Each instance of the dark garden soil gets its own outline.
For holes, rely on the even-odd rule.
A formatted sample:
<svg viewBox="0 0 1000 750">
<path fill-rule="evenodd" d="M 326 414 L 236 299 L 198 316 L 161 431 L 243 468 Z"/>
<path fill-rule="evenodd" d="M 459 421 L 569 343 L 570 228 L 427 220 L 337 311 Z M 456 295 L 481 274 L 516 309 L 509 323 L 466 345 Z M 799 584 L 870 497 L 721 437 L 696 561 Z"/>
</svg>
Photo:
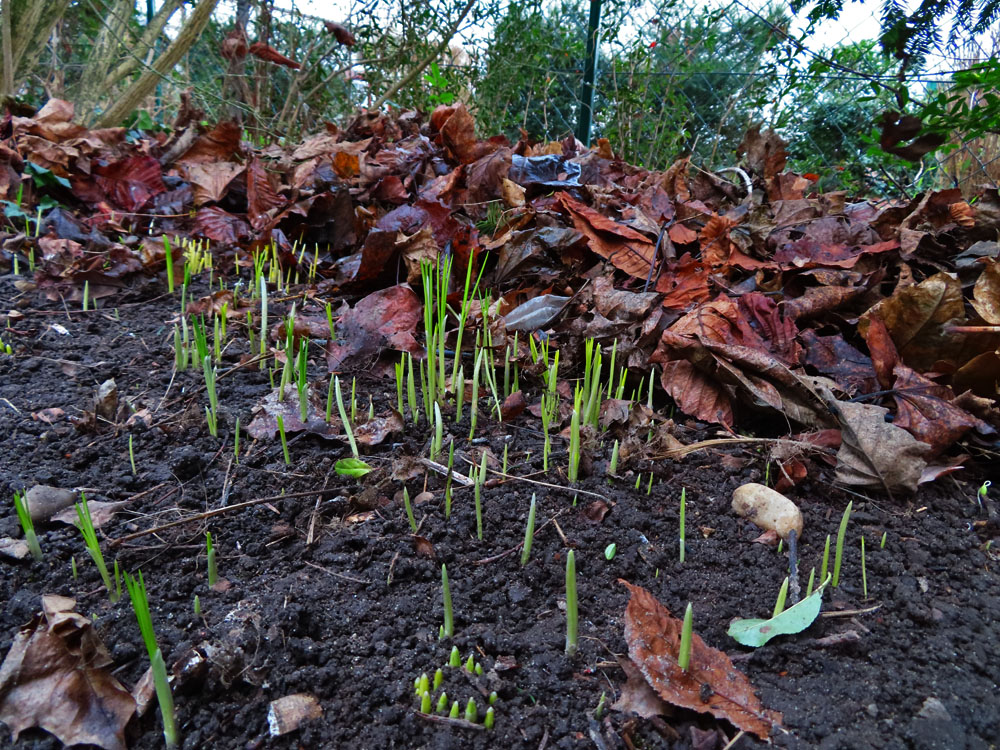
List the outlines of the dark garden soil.
<svg viewBox="0 0 1000 750">
<path fill-rule="evenodd" d="M 476 440 L 468 441 L 468 413 L 458 426 L 446 419 L 460 473 L 486 449 L 497 459 L 508 449 L 509 473 L 549 484 L 491 479 L 483 493 L 483 541 L 477 540 L 472 491 L 456 486 L 452 518 L 443 516 L 443 477 L 400 459 L 426 455 L 429 433 L 423 423 L 366 452 L 375 472 L 357 480 L 336 475 L 333 464 L 350 453 L 344 442 L 305 435 L 290 440 L 291 466 L 284 465 L 280 443 L 242 438 L 239 463 L 233 460 L 233 429 L 270 390 L 266 372 L 246 365 L 219 378 L 223 419 L 217 440 L 206 432 L 201 373 L 173 373 L 172 325 L 178 302 L 157 283 L 104 300 L 97 311 L 75 312 L 16 290 L 9 276 L 0 282 L 2 309 L 20 311 L 6 335 L 14 354 L 0 358 L 0 485 L 4 510 L 0 536 L 21 537 L 10 499 L 15 489 L 41 484 L 84 489 L 90 501 L 126 503 L 100 530 L 105 553 L 130 571 L 142 570 L 150 592 L 153 622 L 168 665 L 202 654 L 207 668 L 174 671 L 178 718 L 184 748 L 721 748 L 738 733 L 729 723 L 682 709 L 653 720 L 610 709 L 626 682 L 615 656 L 627 653 L 623 624 L 628 592 L 619 579 L 645 587 L 675 614 L 693 601 L 695 631 L 734 660 L 768 708 L 784 714 L 772 743 L 789 748 L 992 748 L 1000 741 L 1000 560 L 985 544 L 999 533 L 974 500 L 984 468 L 923 486 L 913 498 L 873 499 L 839 490 L 823 470 L 788 492 L 805 514 L 800 563 L 805 572 L 818 563 L 848 501 L 854 501 L 840 586 L 825 598 L 823 615 L 806 631 L 746 650 L 725 634 L 732 617 L 768 617 L 788 565 L 787 552 L 755 541 L 761 530 L 731 512 L 732 491 L 744 482 L 764 480 L 765 461 L 754 448 L 739 444 L 634 466 L 610 483 L 605 475 L 611 447 L 593 448 L 577 504 L 565 486 L 566 442 L 556 438 L 551 471 L 542 474 L 539 422 L 527 412 L 501 425 L 481 415 Z M 42 594 L 72 596 L 110 650 L 115 675 L 130 689 L 149 665 L 127 596 L 112 606 L 75 527 L 53 523 L 40 526 L 44 562 L 0 560 L 0 651 L 7 653 L 18 630 L 39 613 Z M 493 732 L 433 722 L 418 713 L 413 678 L 446 664 L 452 643 L 483 666 L 483 676 L 445 668 L 447 696 L 484 705 L 491 690 L 498 694 Z M 268 703 L 296 692 L 315 695 L 323 714 L 282 737 L 269 735 Z M 565 657 L 564 568 L 567 550 L 576 549 L 580 599 L 580 649 L 574 658 Z M 342 381 L 356 375 L 359 410 L 384 414 L 395 405 L 395 383 L 372 372 L 342 372 Z M 68 420 L 92 411 L 96 387 L 111 377 L 117 384 L 120 407 L 114 420 L 82 430 Z M 289 496 L 114 544 L 126 535 L 195 514 L 283 493 Z M 162 747 L 163 739 L 155 707 L 128 725 L 129 747 Z M 442 561 L 449 569 L 455 613 L 455 638 L 440 642 Z M 539 526 L 528 566 L 518 564 L 531 494 L 537 494 Z M 223 585 L 207 586 L 204 531 L 215 537 Z M 399 495 L 405 473 L 411 498 L 429 492 L 415 508 L 420 536 L 411 535 Z M 678 509 L 682 487 L 687 497 L 687 560 L 678 563 Z M 18 747 L 55 748 L 59 742 L 40 730 L 26 730 Z M 687 443 L 717 434 L 693 423 L 674 427 Z M 220 372 L 240 363 L 246 337 L 225 352 Z M 866 537 L 867 599 L 863 590 L 859 541 Z M 764 743 L 744 734 L 732 748 L 762 747 Z M 325 384 L 325 363 L 314 361 L 309 374 Z M 136 475 L 129 465 L 128 436 L 133 435 Z M 602 718 L 592 718 L 603 692 L 608 697 Z M 131 410 L 150 415 L 125 426 Z M 609 562 L 604 549 L 613 542 L 618 552 Z"/>
</svg>

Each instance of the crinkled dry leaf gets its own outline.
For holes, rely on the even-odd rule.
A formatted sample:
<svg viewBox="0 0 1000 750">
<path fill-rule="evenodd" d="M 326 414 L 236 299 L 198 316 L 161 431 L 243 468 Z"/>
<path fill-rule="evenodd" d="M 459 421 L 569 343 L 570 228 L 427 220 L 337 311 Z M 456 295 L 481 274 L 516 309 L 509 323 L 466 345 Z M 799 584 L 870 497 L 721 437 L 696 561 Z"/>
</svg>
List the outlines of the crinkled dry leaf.
<svg viewBox="0 0 1000 750">
<path fill-rule="evenodd" d="M 971 304 L 979 315 L 988 323 L 992 325 L 1000 325 L 1000 260 L 995 258 L 987 261 L 985 267 L 977 280 L 973 290 L 973 297 Z"/>
<path fill-rule="evenodd" d="M 907 431 L 885 420 L 886 409 L 875 405 L 831 400 L 827 402 L 842 425 L 842 444 L 837 456 L 836 480 L 849 486 L 882 489 L 891 494 L 895 490 L 915 491 L 926 464 L 926 458 L 931 449 L 927 444 L 920 442 Z"/>
<path fill-rule="evenodd" d="M 696 633 L 692 635 L 692 650 L 689 668 L 686 672 L 676 664 L 683 622 L 676 618 L 645 589 L 619 579 L 630 590 L 631 596 L 625 612 L 625 636 L 632 661 L 650 684 L 664 700 L 675 705 L 727 719 L 739 728 L 766 740 L 773 728 L 780 726 L 781 715 L 765 709 L 755 695 L 749 680 L 736 669 L 726 654 L 708 646 Z"/>
<path fill-rule="evenodd" d="M 316 697 L 308 693 L 301 693 L 284 696 L 269 703 L 267 719 L 271 736 L 279 736 L 293 731 L 306 721 L 321 718 L 323 711 Z"/>
<path fill-rule="evenodd" d="M 281 415 L 286 435 L 304 431 L 326 438 L 337 438 L 340 433 L 340 420 L 331 415 L 331 422 L 326 422 L 324 410 L 311 400 L 307 406 L 307 421 L 302 423 L 296 386 L 286 385 L 283 399 L 279 389 L 275 387 L 254 409 L 254 418 L 246 428 L 248 434 L 255 439 L 273 439 L 278 433 L 277 416 Z"/>
<path fill-rule="evenodd" d="M 397 285 L 371 294 L 359 301 L 356 306 L 343 315 L 338 326 L 338 338 L 329 344 L 327 350 L 327 363 L 330 370 L 335 371 L 347 367 L 370 365 L 384 349 L 390 348 L 415 354 L 421 350 L 414 336 L 417 323 L 422 319 L 423 309 L 422 303 L 410 287 L 403 285 Z"/>
<path fill-rule="evenodd" d="M 61 596 L 47 595 L 42 597 L 43 613 L 18 632 L 0 670 L 0 720 L 10 728 L 15 742 L 22 731 L 32 727 L 39 727 L 53 734 L 66 745 L 88 744 L 111 750 L 125 750 L 124 728 L 135 711 L 135 702 L 129 693 L 112 675 L 108 668 L 113 662 L 105 647 L 95 632 L 90 619 L 73 611 L 76 601 Z"/>
</svg>

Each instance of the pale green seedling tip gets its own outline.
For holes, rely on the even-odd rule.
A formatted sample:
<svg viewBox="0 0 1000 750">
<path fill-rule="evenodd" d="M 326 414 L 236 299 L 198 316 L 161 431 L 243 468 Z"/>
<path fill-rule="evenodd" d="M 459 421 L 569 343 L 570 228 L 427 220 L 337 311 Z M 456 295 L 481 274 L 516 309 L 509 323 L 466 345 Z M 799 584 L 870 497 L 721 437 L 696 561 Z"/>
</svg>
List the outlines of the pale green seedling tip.
<svg viewBox="0 0 1000 750">
<path fill-rule="evenodd" d="M 491 730 L 494 728 L 495 718 L 495 714 L 492 706 L 487 709 L 484 719 L 484 726 L 487 730 Z"/>
<path fill-rule="evenodd" d="M 683 620 L 682 630 L 678 654 L 678 665 L 683 672 L 689 669 L 692 647 L 693 621 L 693 612 L 692 603 L 688 602 Z"/>
<path fill-rule="evenodd" d="M 465 709 L 465 720 L 471 723 L 475 723 L 478 715 L 478 710 L 474 698 L 470 697 Z"/>
<path fill-rule="evenodd" d="M 451 667 L 457 668 L 461 666 L 461 662 L 460 653 L 457 646 L 453 646 L 450 653 L 448 665 Z"/>
<path fill-rule="evenodd" d="M 738 642 L 743 645 L 756 648 L 762 646 L 777 635 L 788 635 L 801 632 L 811 625 L 819 615 L 822 603 L 822 592 L 831 579 L 829 575 L 820 586 L 811 594 L 798 603 L 768 620 L 758 619 L 737 619 L 731 623 L 727 633 Z"/>
</svg>

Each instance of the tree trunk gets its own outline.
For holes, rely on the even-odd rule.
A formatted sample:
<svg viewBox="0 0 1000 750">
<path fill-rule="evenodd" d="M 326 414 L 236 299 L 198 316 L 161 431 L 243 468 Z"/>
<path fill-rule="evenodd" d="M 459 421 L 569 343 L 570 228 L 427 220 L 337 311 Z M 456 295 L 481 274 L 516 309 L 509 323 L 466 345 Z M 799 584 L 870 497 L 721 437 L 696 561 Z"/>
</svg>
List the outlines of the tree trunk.
<svg viewBox="0 0 1000 750">
<path fill-rule="evenodd" d="M 0 11 L 2 15 L 0 32 L 4 33 L 2 62 L 3 70 L 0 80 L 10 86 L 7 93 L 12 95 L 17 89 L 20 77 L 32 68 L 39 58 L 54 27 L 58 23 L 69 4 L 69 0 L 2 0 Z M 9 28 L 9 44 L 6 37 Z"/>
<path fill-rule="evenodd" d="M 154 91 L 158 82 L 167 76 L 174 67 L 196 42 L 207 25 L 219 0 L 201 0 L 182 27 L 174 40 L 163 53 L 156 59 L 151 68 L 144 71 L 96 121 L 96 127 L 111 127 L 119 124 L 150 94 Z"/>
</svg>

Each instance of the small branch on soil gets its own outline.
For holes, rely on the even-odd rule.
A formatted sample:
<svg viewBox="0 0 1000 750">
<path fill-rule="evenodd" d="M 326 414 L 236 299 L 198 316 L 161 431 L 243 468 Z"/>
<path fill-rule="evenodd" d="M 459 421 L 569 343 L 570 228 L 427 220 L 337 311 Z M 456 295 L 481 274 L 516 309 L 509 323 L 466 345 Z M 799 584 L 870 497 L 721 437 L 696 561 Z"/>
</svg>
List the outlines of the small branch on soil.
<svg viewBox="0 0 1000 750">
<path fill-rule="evenodd" d="M 487 468 L 488 472 L 504 478 L 538 485 L 565 491 L 569 493 L 586 495 L 596 497 L 611 503 L 611 500 L 605 496 L 598 493 L 546 482 L 540 481 L 503 473 L 503 472 Z"/>
<path fill-rule="evenodd" d="M 821 612 L 819 616 L 828 618 L 841 617 L 851 617 L 856 615 L 872 613 L 880 609 L 882 605 L 880 604 L 869 608 L 863 609 Z"/>
<path fill-rule="evenodd" d="M 334 576 L 349 581 L 366 585 L 370 583 L 370 581 L 349 576 L 348 575 L 335 572 L 309 561 L 302 561 L 306 564 L 332 576 Z"/>
<path fill-rule="evenodd" d="M 701 441 L 669 451 L 659 458 L 679 458 L 694 452 L 722 445 L 750 443 L 785 444 L 802 448 L 811 449 L 822 452 L 824 448 L 808 441 L 800 441 L 776 438 L 720 438 Z"/>
<path fill-rule="evenodd" d="M 417 716 L 429 722 L 441 724 L 457 728 L 471 729 L 479 731 L 485 731 L 484 725 L 477 724 L 460 719 L 455 719 L 439 716 L 432 714 L 425 714 L 418 711 L 413 711 Z"/>
<path fill-rule="evenodd" d="M 449 471 L 448 467 L 439 463 L 435 462 L 421 456 L 418 461 L 427 467 L 444 476 L 448 475 Z M 467 476 L 461 474 L 451 469 L 451 475 L 454 481 L 466 487 L 472 486 L 476 483 Z"/>
<path fill-rule="evenodd" d="M 167 529 L 217 516 L 229 512 L 242 509 L 256 505 L 296 498 L 306 497 L 323 494 L 331 490 L 312 490 L 260 498 L 198 514 L 179 520 L 127 535 L 110 541 L 110 546 L 115 547 L 137 538 L 157 533 Z"/>
</svg>

